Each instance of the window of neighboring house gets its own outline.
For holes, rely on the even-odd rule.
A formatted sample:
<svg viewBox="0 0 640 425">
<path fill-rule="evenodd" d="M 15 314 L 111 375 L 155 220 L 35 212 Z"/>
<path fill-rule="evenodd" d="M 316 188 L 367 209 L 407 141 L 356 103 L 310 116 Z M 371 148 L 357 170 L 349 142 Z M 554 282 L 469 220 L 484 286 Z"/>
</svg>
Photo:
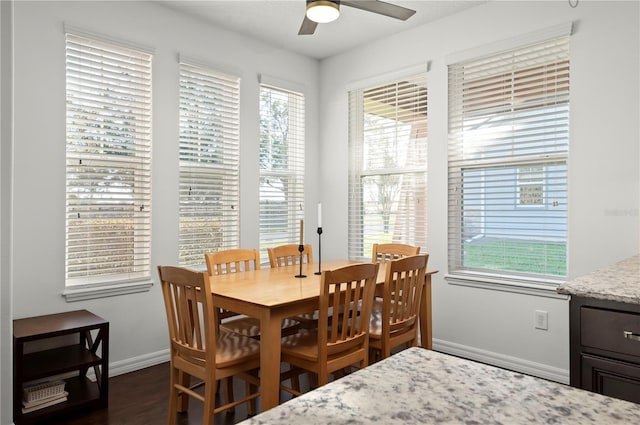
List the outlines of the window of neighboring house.
<svg viewBox="0 0 640 425">
<path fill-rule="evenodd" d="M 543 165 L 535 165 L 537 166 L 519 167 L 517 171 L 517 201 L 516 205 L 520 207 L 544 207 L 544 182 Z"/>
<path fill-rule="evenodd" d="M 151 54 L 120 45 L 68 33 L 66 37 L 66 257 L 65 280 L 68 289 L 150 279 L 151 213 Z"/>
<path fill-rule="evenodd" d="M 427 101 L 426 71 L 415 75 L 369 87 L 349 91 L 349 154 L 348 254 L 350 259 L 371 260 L 373 243 L 403 243 L 420 246 L 426 253 L 427 239 Z"/>
<path fill-rule="evenodd" d="M 304 218 L 304 170 L 305 148 L 305 102 L 303 94 L 262 84 L 260 88 L 260 145 L 259 152 L 260 174 L 260 245 L 262 261 L 268 261 L 266 249 L 283 244 L 298 243 L 300 236 L 300 220 Z"/>
<path fill-rule="evenodd" d="M 567 275 L 567 166 L 569 147 L 569 36 L 563 36 L 475 59 L 449 65 L 449 270 L 454 275 L 531 280 L 544 283 L 558 281 Z"/>
<path fill-rule="evenodd" d="M 179 262 L 183 267 L 204 264 L 204 253 L 239 247 L 239 101 L 240 79 L 193 65 L 180 63 L 180 115 L 179 124 L 180 136 L 179 159 L 180 178 L 179 191 Z"/>
</svg>

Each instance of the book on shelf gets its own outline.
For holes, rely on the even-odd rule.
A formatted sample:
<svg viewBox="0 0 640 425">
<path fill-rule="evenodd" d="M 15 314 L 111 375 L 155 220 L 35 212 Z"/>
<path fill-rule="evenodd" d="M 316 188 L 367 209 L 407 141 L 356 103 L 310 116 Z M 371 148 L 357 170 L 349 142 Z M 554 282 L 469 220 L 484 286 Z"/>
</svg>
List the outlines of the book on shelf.
<svg viewBox="0 0 640 425">
<path fill-rule="evenodd" d="M 63 393 L 35 401 L 29 402 L 23 402 L 23 406 L 22 411 L 23 414 L 27 413 L 58 404 L 63 402 L 67 400 L 68 392 L 66 391 L 61 392 Z"/>
</svg>

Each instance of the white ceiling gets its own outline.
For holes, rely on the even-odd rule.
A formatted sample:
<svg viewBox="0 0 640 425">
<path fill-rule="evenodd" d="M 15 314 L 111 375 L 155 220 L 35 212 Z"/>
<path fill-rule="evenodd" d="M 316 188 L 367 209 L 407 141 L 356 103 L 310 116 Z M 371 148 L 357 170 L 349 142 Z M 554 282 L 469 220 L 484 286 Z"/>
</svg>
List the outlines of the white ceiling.
<svg viewBox="0 0 640 425">
<path fill-rule="evenodd" d="M 407 1 L 390 0 L 387 2 L 416 10 L 416 14 L 404 21 L 341 5 L 339 18 L 331 23 L 318 25 L 315 34 L 302 36 L 297 35 L 305 13 L 306 4 L 305 0 L 236 0 L 232 1 L 216 0 L 159 0 L 160 3 L 174 10 L 198 17 L 217 26 L 253 37 L 294 52 L 318 59 L 322 59 L 341 53 L 359 45 L 378 39 L 448 16 L 485 2 L 480 0 L 460 1 L 411 0 Z"/>
</svg>

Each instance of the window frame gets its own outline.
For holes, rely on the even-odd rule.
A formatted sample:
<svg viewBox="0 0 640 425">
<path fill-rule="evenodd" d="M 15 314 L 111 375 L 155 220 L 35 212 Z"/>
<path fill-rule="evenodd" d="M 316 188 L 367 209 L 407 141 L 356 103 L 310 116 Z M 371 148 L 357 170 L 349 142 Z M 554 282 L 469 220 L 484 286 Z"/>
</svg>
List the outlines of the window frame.
<svg viewBox="0 0 640 425">
<path fill-rule="evenodd" d="M 566 115 L 559 125 L 566 127 L 566 143 L 555 150 L 551 146 L 550 151 L 536 154 L 531 148 L 522 150 L 528 154 L 473 160 L 458 160 L 452 165 L 452 151 L 458 150 L 453 157 L 460 156 L 460 135 L 452 130 L 452 116 L 460 123 L 462 111 L 453 108 L 462 106 L 451 101 L 452 87 L 463 90 L 451 82 L 451 66 L 459 66 L 467 62 L 490 61 L 492 57 L 508 55 L 510 51 L 524 50 L 537 44 L 561 39 L 566 41 L 565 59 L 559 59 L 555 62 L 559 64 L 566 60 L 567 76 L 570 63 L 568 46 L 573 24 L 564 24 L 481 48 L 483 56 L 471 55 L 467 52 L 456 54 L 448 61 L 449 69 L 449 93 L 450 98 L 449 121 L 449 146 L 450 150 L 449 163 L 449 269 L 446 278 L 448 283 L 527 293 L 534 293 L 554 291 L 556 286 L 565 280 L 568 273 L 567 255 L 568 251 L 568 211 L 566 207 L 568 196 L 568 178 L 567 171 L 569 154 L 568 127 L 570 118 L 568 76 L 566 80 L 566 102 L 551 106 L 547 106 L 543 103 L 529 107 L 519 105 L 508 112 L 521 119 L 531 113 L 561 114 L 566 107 Z M 564 191 L 564 259 L 564 274 L 557 275 L 553 274 L 527 273 L 501 269 L 476 269 L 472 267 L 465 267 L 461 258 L 462 241 L 461 234 L 464 226 L 460 225 L 462 218 L 461 210 L 463 203 L 462 186 L 456 188 L 456 184 L 452 179 L 463 178 L 466 163 L 476 170 L 488 170 L 492 167 L 510 167 L 514 169 L 513 211 L 524 213 L 548 210 L 550 184 L 555 185 L 555 192 Z M 520 172 L 523 167 L 540 167 L 542 205 L 520 205 L 520 186 L 529 182 L 522 182 Z M 492 118 L 484 117 L 488 120 L 500 121 L 496 113 Z M 517 79 L 520 71 L 514 70 L 512 78 Z M 553 207 L 558 207 L 559 203 L 553 199 Z M 479 222 L 487 219 L 482 213 Z M 478 112 L 485 105 L 479 103 Z M 544 99 L 545 94 L 537 97 Z M 513 92 L 517 94 L 517 87 Z M 458 245 L 455 240 L 461 241 Z"/>
<path fill-rule="evenodd" d="M 179 65 L 179 134 L 179 265 L 184 266 L 204 266 L 204 253 L 228 249 L 239 248 L 240 232 L 240 137 L 240 77 L 226 73 L 181 57 Z M 202 252 L 186 254 L 188 244 L 201 247 Z M 217 218 L 219 227 L 212 222 L 203 225 L 202 218 Z M 219 240 L 209 235 L 207 229 L 220 231 Z M 192 199 L 193 193 L 198 194 L 199 200 Z M 197 229 L 188 233 L 187 228 Z M 193 226 L 186 226 L 189 220 Z"/>
<path fill-rule="evenodd" d="M 151 153 L 152 140 L 151 123 L 152 112 L 151 97 L 153 53 L 151 49 L 65 26 L 66 102 L 66 159 L 65 272 L 65 288 L 62 293 L 67 302 L 146 291 L 153 285 L 151 278 Z M 131 269 L 119 272 L 114 251 L 107 246 L 111 265 L 101 270 L 95 261 L 100 251 L 100 247 L 107 239 L 98 239 L 95 231 L 82 231 L 82 220 L 113 220 L 120 216 L 134 239 L 128 241 Z M 111 233 L 121 233 L 112 226 Z M 113 237 L 111 244 L 118 243 Z M 84 239 L 89 242 L 80 243 Z"/>
<path fill-rule="evenodd" d="M 260 98 L 260 155 L 266 154 L 269 159 L 268 163 L 273 163 L 273 157 L 283 156 L 287 164 L 287 168 L 265 168 L 261 158 L 259 166 L 259 246 L 262 264 L 268 264 L 267 248 L 285 244 L 299 243 L 300 237 L 300 221 L 305 219 L 305 189 L 306 113 L 306 97 L 303 90 L 285 82 L 270 78 L 262 77 L 259 88 Z M 274 145 L 267 142 L 274 139 L 270 136 L 272 129 L 264 127 L 263 106 L 263 96 L 269 92 L 269 107 L 273 106 L 272 97 L 286 97 L 287 110 L 286 121 L 286 137 L 283 141 L 287 142 L 285 154 L 273 151 Z M 275 217 L 277 206 L 268 202 L 277 192 L 277 187 L 271 192 L 266 186 L 270 177 L 275 181 L 288 182 L 283 188 L 286 212 L 286 223 L 279 224 L 282 228 L 279 237 L 268 237 L 269 219 Z"/>
<path fill-rule="evenodd" d="M 349 106 L 349 180 L 348 229 L 348 257 L 357 261 L 370 261 L 372 244 L 389 242 L 419 245 L 423 252 L 427 252 L 427 207 L 428 203 L 427 184 L 427 160 L 428 138 L 427 126 L 428 106 L 428 66 L 419 66 L 367 80 L 348 88 Z M 373 229 L 381 226 L 382 234 L 390 233 L 392 226 L 394 231 L 383 239 L 366 236 L 365 215 L 373 218 L 374 212 L 362 213 L 366 207 L 365 180 L 386 176 L 399 176 L 398 194 L 388 212 L 382 212 L 382 225 L 373 225 Z M 372 139 L 366 140 L 366 132 L 381 132 L 380 139 L 387 139 L 386 128 L 395 127 L 395 134 L 383 143 L 387 145 L 390 141 L 396 152 L 405 152 L 404 164 L 399 163 L 392 167 L 374 165 L 385 159 L 369 153 L 376 142 Z M 411 218 L 396 230 L 390 218 L 400 213 Z M 367 123 L 367 115 L 374 117 L 377 113 L 377 124 Z M 417 187 L 423 188 L 415 192 L 406 189 Z M 367 158 L 371 161 L 367 166 L 364 162 Z M 378 186 L 378 196 L 383 196 Z M 373 188 L 380 185 L 371 182 Z M 402 126 L 408 133 L 403 135 Z M 403 202 L 405 208 L 399 207 Z M 390 215 L 386 220 L 384 214 Z"/>
</svg>

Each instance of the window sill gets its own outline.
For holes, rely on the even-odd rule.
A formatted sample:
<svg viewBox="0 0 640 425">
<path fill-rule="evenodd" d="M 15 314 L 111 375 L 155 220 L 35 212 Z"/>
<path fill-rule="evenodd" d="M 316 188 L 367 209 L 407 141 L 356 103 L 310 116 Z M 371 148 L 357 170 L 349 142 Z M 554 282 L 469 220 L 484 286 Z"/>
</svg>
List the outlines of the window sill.
<svg viewBox="0 0 640 425">
<path fill-rule="evenodd" d="M 492 290 L 544 297 L 569 300 L 569 296 L 557 293 L 556 290 L 560 282 L 524 280 L 516 280 L 491 276 L 487 276 L 463 274 L 448 274 L 444 276 L 448 284 L 455 285 L 472 287 L 481 289 Z"/>
<path fill-rule="evenodd" d="M 106 285 L 101 285 L 77 287 L 78 288 L 70 287 L 66 288 L 62 293 L 67 302 L 71 302 L 108 297 L 148 291 L 153 285 L 153 281 L 138 281 L 136 282 L 130 282 Z"/>
</svg>

